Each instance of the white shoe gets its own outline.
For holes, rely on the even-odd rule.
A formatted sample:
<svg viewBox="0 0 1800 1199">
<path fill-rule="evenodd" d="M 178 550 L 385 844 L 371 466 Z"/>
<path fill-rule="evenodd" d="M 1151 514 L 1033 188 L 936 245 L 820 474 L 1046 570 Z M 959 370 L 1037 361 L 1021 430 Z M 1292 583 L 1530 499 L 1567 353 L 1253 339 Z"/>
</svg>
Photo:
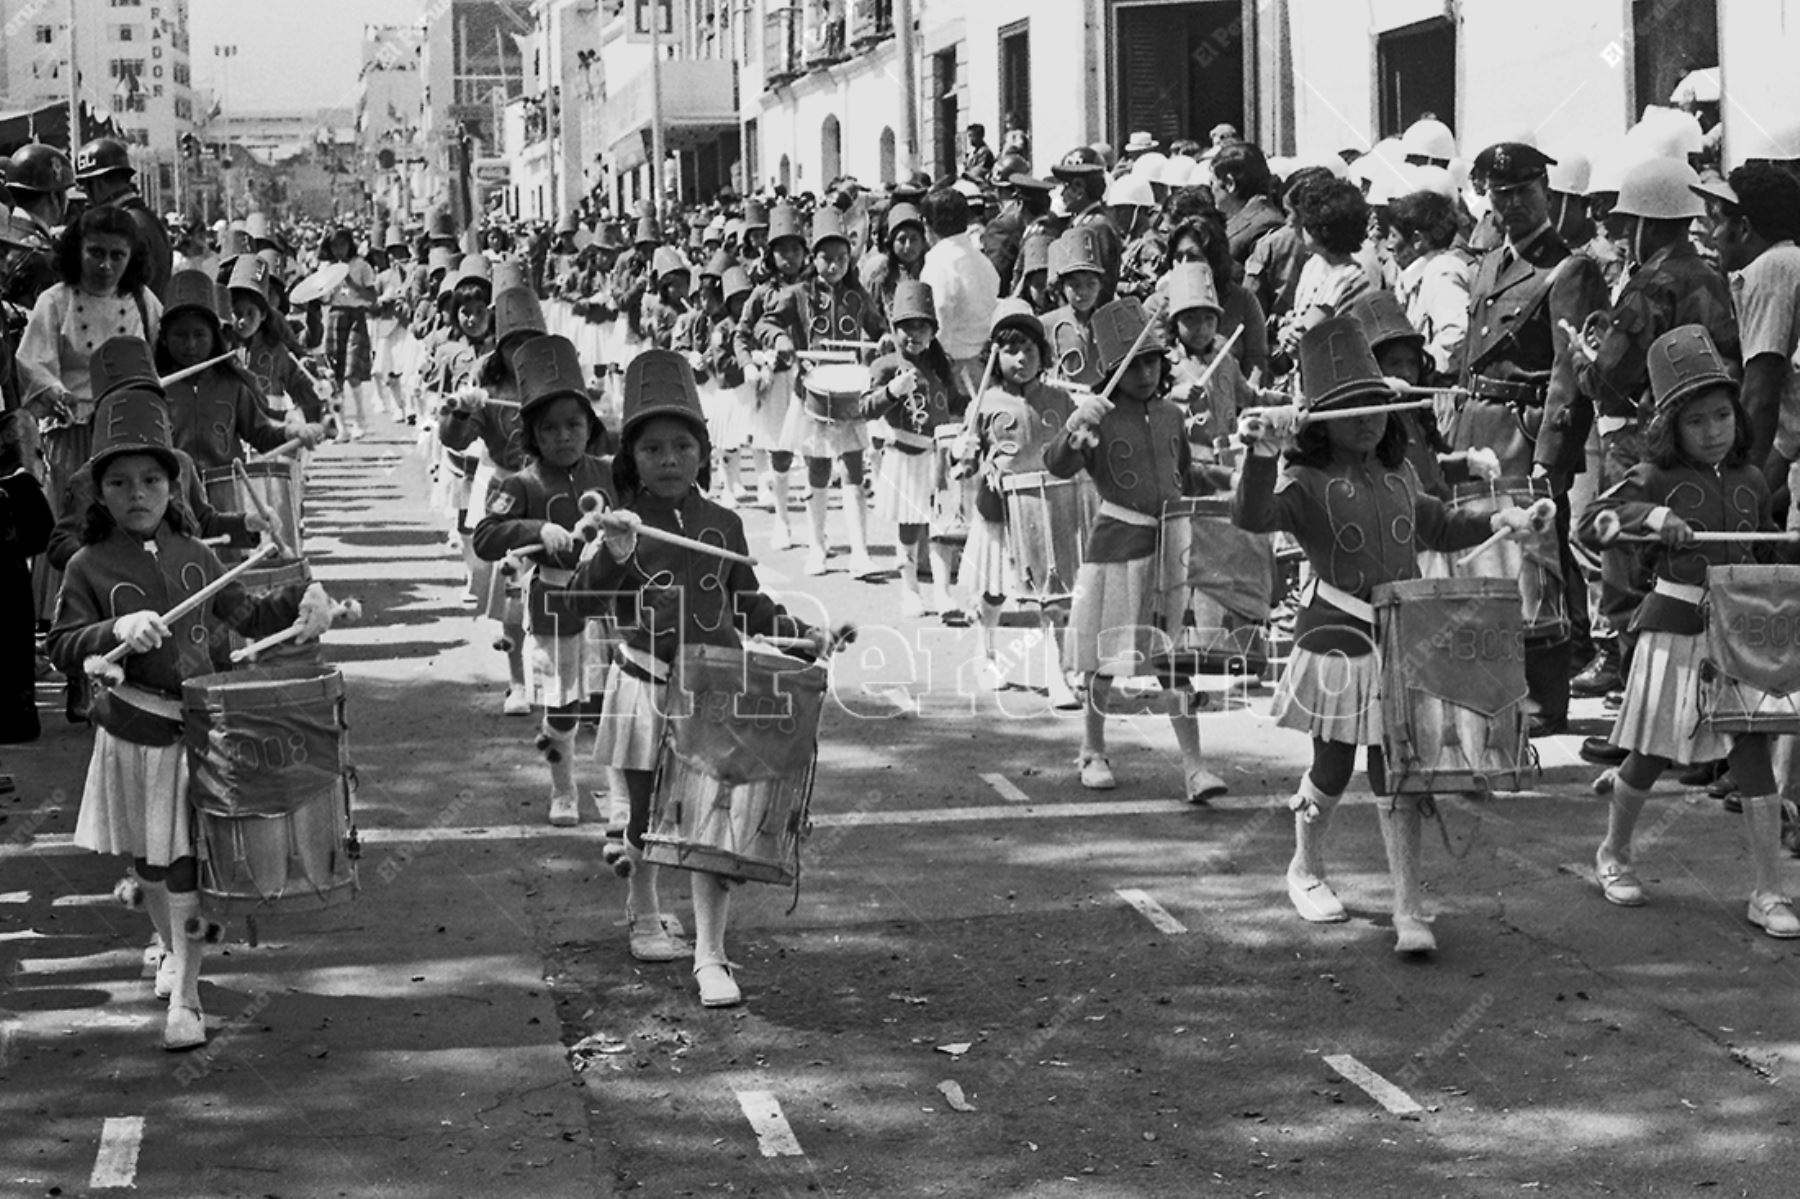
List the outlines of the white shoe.
<svg viewBox="0 0 1800 1199">
<path fill-rule="evenodd" d="M 197 1006 L 172 1005 L 168 1010 L 163 1037 L 163 1047 L 170 1051 L 180 1051 L 200 1047 L 206 1043 L 205 1019 L 203 1010 Z"/>
<path fill-rule="evenodd" d="M 771 543 L 773 550 L 784 551 L 797 548 L 799 544 L 789 523 L 785 521 L 778 521 L 774 531 L 771 536 Z"/>
<path fill-rule="evenodd" d="M 1116 780 L 1107 757 L 1102 754 L 1082 755 L 1077 761 L 1080 783 L 1084 788 L 1092 790 L 1110 790 L 1116 788 Z"/>
<path fill-rule="evenodd" d="M 709 1008 L 735 1007 L 743 1001 L 741 991 L 732 974 L 730 963 L 707 963 L 695 966 L 694 971 L 702 1006 Z"/>
<path fill-rule="evenodd" d="M 854 551 L 848 559 L 848 570 L 852 577 L 861 580 L 865 580 L 883 573 L 882 568 L 878 566 L 866 551 Z"/>
<path fill-rule="evenodd" d="M 974 687 L 979 692 L 995 692 L 1004 688 L 1007 680 L 997 664 L 992 658 L 984 658 L 975 665 L 974 672 Z"/>
<path fill-rule="evenodd" d="M 1198 806 L 1204 806 L 1214 799 L 1222 796 L 1228 792 L 1228 785 L 1219 777 L 1203 767 L 1197 766 L 1185 772 L 1186 798 L 1189 803 Z"/>
<path fill-rule="evenodd" d="M 1746 917 L 1754 925 L 1760 928 L 1769 936 L 1780 939 L 1791 939 L 1800 937 L 1800 918 L 1797 918 L 1788 897 L 1773 893 L 1755 893 L 1749 900 Z"/>
<path fill-rule="evenodd" d="M 914 618 L 920 617 L 926 614 L 926 607 L 922 597 L 917 590 L 903 590 L 901 595 L 900 612 L 903 617 Z"/>
<path fill-rule="evenodd" d="M 167 999 L 172 995 L 178 981 L 174 953 L 164 953 L 157 967 L 153 987 L 153 995 L 158 999 Z"/>
<path fill-rule="evenodd" d="M 526 697 L 523 687 L 514 687 L 507 688 L 502 707 L 503 714 L 508 716 L 529 715 L 532 710 L 532 705 Z"/>
<path fill-rule="evenodd" d="M 1289 873 L 1286 878 L 1290 900 L 1301 918 L 1311 923 L 1336 923 L 1348 920 L 1348 914 L 1328 883 L 1324 879 L 1299 876 Z"/>
<path fill-rule="evenodd" d="M 648 962 L 670 962 L 691 956 L 692 948 L 682 939 L 672 935 L 661 916 L 634 918 L 629 937 L 630 954 L 637 960 Z"/>
<path fill-rule="evenodd" d="M 557 827 L 573 827 L 579 824 L 580 816 L 578 799 L 574 794 L 552 795 L 548 818 L 551 825 Z"/>
<path fill-rule="evenodd" d="M 1064 711 L 1073 711 L 1082 709 L 1082 700 L 1070 686 L 1066 677 L 1059 667 L 1053 667 L 1047 682 L 1048 699 L 1053 709 Z"/>
<path fill-rule="evenodd" d="M 803 568 L 806 574 L 813 576 L 821 576 L 827 573 L 829 568 L 828 564 L 829 554 L 825 549 L 815 546 L 808 551 Z"/>
<path fill-rule="evenodd" d="M 1393 919 L 1396 936 L 1394 952 L 1399 955 L 1422 955 L 1436 952 L 1437 944 L 1429 925 L 1423 918 L 1396 914 Z"/>
</svg>

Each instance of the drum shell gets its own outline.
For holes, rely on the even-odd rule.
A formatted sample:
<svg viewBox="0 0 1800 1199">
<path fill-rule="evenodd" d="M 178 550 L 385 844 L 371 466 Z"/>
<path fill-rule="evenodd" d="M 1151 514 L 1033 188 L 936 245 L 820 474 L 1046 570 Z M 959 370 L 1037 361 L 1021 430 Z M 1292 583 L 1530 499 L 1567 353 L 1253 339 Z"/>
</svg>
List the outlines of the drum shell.
<svg viewBox="0 0 1800 1199">
<path fill-rule="evenodd" d="M 861 419 L 860 410 L 863 397 L 870 387 L 871 375 L 868 367 L 853 363 L 831 363 L 812 367 L 803 376 L 804 406 L 808 413 L 819 419 L 842 422 Z"/>
<path fill-rule="evenodd" d="M 1388 793 L 1485 792 L 1523 790 L 1536 769 L 1527 734 L 1529 719 L 1525 710 L 1524 635 L 1515 586 L 1509 579 L 1416 579 L 1377 586 L 1373 598 L 1381 656 L 1381 698 Z"/>
<path fill-rule="evenodd" d="M 669 711 L 654 789 L 650 827 L 644 838 L 644 858 L 649 862 L 752 881 L 789 885 L 798 877 L 799 843 L 806 827 L 819 718 L 826 684 L 825 668 L 780 655 L 710 646 L 687 646 L 676 661 L 668 692 Z"/>
<path fill-rule="evenodd" d="M 1569 629 L 1567 592 L 1554 530 L 1519 541 L 1509 539 L 1488 547 L 1466 566 L 1458 564 L 1466 551 L 1421 554 L 1421 571 L 1427 578 L 1493 578 L 1517 580 L 1526 637 L 1534 642 L 1557 642 L 1567 637 Z M 1447 506 L 1452 510 L 1487 516 L 1505 509 L 1528 507 L 1540 499 L 1554 498 L 1548 480 L 1512 477 L 1456 485 Z"/>
<path fill-rule="evenodd" d="M 1707 571 L 1707 601 L 1704 606 L 1706 650 L 1701 671 L 1699 702 L 1701 722 L 1716 733 L 1781 735 L 1800 733 L 1800 607 L 1791 599 L 1800 589 L 1800 565 L 1714 565 Z"/>
<path fill-rule="evenodd" d="M 350 784 L 342 675 L 336 670 L 302 666 L 249 668 L 187 680 L 184 686 L 184 712 L 190 772 L 190 801 L 194 807 L 201 862 L 201 888 L 208 911 L 225 914 L 316 910 L 350 900 L 356 887 L 350 808 Z"/>
<path fill-rule="evenodd" d="M 1275 554 L 1271 537 L 1241 531 L 1231 523 L 1228 498 L 1200 497 L 1171 501 L 1164 506 L 1158 545 L 1156 622 L 1160 641 L 1151 663 L 1157 673 L 1181 676 L 1203 673 L 1260 674 L 1269 665 L 1265 630 L 1275 578 Z"/>
<path fill-rule="evenodd" d="M 279 540 L 294 554 L 301 554 L 301 467 L 291 456 L 266 461 L 241 463 L 250 485 L 270 510 Z M 243 514 L 256 512 L 234 467 L 223 467 L 206 471 L 202 478 L 208 502 L 221 512 Z M 226 546 L 218 551 L 220 560 L 228 564 L 243 561 L 252 550 Z"/>
<path fill-rule="evenodd" d="M 1072 595 L 1078 571 L 1084 559 L 1085 537 L 1098 515 L 1100 500 L 1091 480 L 1084 475 L 1064 480 L 1038 470 L 1002 476 L 1001 487 L 1006 505 L 1006 533 L 1019 569 L 1026 599 L 1042 602 L 1065 601 Z"/>
</svg>

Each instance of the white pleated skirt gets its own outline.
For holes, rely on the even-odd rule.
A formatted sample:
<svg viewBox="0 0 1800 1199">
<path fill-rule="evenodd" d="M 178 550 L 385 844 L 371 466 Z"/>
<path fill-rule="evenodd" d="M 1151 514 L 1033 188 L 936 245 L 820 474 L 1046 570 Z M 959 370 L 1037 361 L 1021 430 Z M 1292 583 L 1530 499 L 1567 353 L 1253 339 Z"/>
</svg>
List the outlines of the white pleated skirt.
<svg viewBox="0 0 1800 1199">
<path fill-rule="evenodd" d="M 1352 658 L 1341 651 L 1318 652 L 1296 648 L 1278 684 L 1271 711 L 1277 726 L 1302 732 L 1315 739 L 1360 746 L 1380 745 L 1383 737 L 1379 654 L 1376 650 Z"/>
<path fill-rule="evenodd" d="M 636 650 L 620 648 L 621 659 L 632 662 L 631 670 L 618 665 L 609 675 L 596 738 L 594 757 L 604 765 L 625 770 L 654 771 L 658 763 L 665 726 L 668 697 L 667 667 Z M 662 676 L 648 679 L 643 675 Z"/>
<path fill-rule="evenodd" d="M 580 634 L 559 637 L 527 632 L 525 648 L 526 695 L 529 702 L 549 708 L 562 708 L 605 693 L 611 666 L 614 642 L 606 623 L 590 619 Z"/>
<path fill-rule="evenodd" d="M 1699 705 L 1700 665 L 1704 652 L 1704 637 L 1651 630 L 1639 635 L 1621 707 L 1609 739 L 1613 746 L 1666 758 L 1683 765 L 1717 760 L 1728 756 L 1734 738 L 1715 732 L 1701 723 Z"/>
<path fill-rule="evenodd" d="M 179 741 L 169 746 L 148 746 L 126 741 L 97 726 L 74 836 L 74 844 L 102 854 L 125 854 L 160 867 L 194 854 L 192 826 L 188 798 L 188 761 L 185 743 Z"/>
<path fill-rule="evenodd" d="M 1152 627 L 1152 609 L 1155 593 L 1155 557 L 1150 555 L 1123 561 L 1082 563 L 1077 573 L 1062 656 L 1067 671 L 1121 677 L 1153 675 L 1150 663 L 1156 632 Z"/>
</svg>

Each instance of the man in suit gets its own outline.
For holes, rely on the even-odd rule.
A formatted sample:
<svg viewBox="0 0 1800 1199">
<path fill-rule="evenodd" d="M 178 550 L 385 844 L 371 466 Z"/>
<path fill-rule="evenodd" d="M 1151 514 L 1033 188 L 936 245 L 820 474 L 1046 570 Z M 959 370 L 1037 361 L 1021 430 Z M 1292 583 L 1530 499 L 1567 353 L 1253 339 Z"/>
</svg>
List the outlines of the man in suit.
<svg viewBox="0 0 1800 1199">
<path fill-rule="evenodd" d="M 1583 468 L 1586 436 L 1593 416 L 1577 389 L 1576 354 L 1568 329 L 1581 329 L 1591 313 L 1606 306 L 1606 288 L 1596 263 L 1572 250 L 1550 224 L 1547 168 L 1555 162 L 1530 145 L 1501 142 L 1478 155 L 1477 168 L 1485 173 L 1491 203 L 1506 237 L 1480 259 L 1471 285 L 1470 313 L 1459 381 L 1469 391 L 1449 433 L 1454 449 L 1490 448 L 1499 456 L 1502 477 L 1526 476 L 1540 465 L 1557 498 L 1557 533 L 1562 579 L 1580 579 L 1569 551 L 1568 481 Z M 1531 732 L 1537 737 L 1566 730 L 1571 657 L 1567 630 L 1557 638 L 1527 641 L 1526 679 L 1536 711 Z M 1586 618 L 1579 585 L 1565 585 L 1565 604 L 1573 621 Z M 1554 435 L 1547 444 L 1539 440 L 1546 428 Z"/>
</svg>

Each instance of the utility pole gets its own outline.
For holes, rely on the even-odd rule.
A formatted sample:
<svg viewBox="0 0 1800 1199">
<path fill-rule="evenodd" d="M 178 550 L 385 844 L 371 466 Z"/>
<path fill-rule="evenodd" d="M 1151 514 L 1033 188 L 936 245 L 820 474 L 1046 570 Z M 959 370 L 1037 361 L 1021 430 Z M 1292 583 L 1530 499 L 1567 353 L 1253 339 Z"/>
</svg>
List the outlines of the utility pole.
<svg viewBox="0 0 1800 1199">
<path fill-rule="evenodd" d="M 67 33 L 69 106 L 69 155 L 72 163 L 82 140 L 80 121 L 79 82 L 76 48 L 76 0 L 68 0 L 67 9 L 68 29 Z"/>
<path fill-rule="evenodd" d="M 666 152 L 663 123 L 663 101 L 661 71 L 661 16 L 664 0 L 649 0 L 652 101 L 652 180 L 654 212 L 658 220 L 659 228 L 663 217 L 666 194 L 664 183 Z M 669 0 L 669 11 L 673 16 L 673 2 Z"/>
<path fill-rule="evenodd" d="M 919 133 L 917 48 L 914 28 L 912 0 L 894 0 L 893 9 L 900 69 L 901 115 L 901 138 L 899 172 L 902 178 L 911 176 L 918 169 Z"/>
</svg>

